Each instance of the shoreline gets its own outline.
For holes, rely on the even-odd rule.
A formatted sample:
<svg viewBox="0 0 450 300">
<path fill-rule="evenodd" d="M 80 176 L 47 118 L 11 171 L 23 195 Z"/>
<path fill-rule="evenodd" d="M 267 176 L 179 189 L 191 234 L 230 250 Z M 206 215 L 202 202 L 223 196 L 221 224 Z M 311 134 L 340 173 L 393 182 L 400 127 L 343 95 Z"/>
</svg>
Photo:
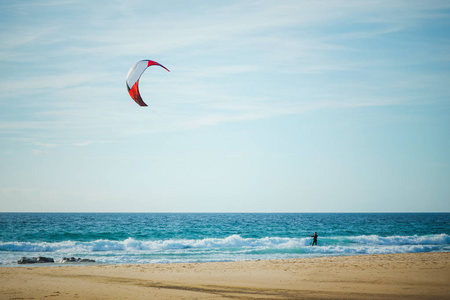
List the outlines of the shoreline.
<svg viewBox="0 0 450 300">
<path fill-rule="evenodd" d="M 113 263 L 91 262 L 70 262 L 62 263 L 58 261 L 53 262 L 22 264 L 17 263 L 6 265 L 0 265 L 0 270 L 3 268 L 21 268 L 34 267 L 39 268 L 44 267 L 85 267 L 108 266 L 121 266 L 125 267 L 136 266 L 152 266 L 177 265 L 184 264 L 188 265 L 197 264 L 210 264 L 233 263 L 261 262 L 274 261 L 280 261 L 287 262 L 291 261 L 315 259 L 326 258 L 345 257 L 349 258 L 356 257 L 369 257 L 374 256 L 397 255 L 419 254 L 436 253 L 450 253 L 450 252 L 417 252 L 399 253 L 377 254 L 355 254 L 349 255 L 345 254 L 322 256 L 291 258 L 267 259 L 252 259 L 232 261 L 206 261 L 188 262 L 146 263 Z"/>
<path fill-rule="evenodd" d="M 363 298 L 380 299 L 450 299 L 450 252 L 428 252 L 395 254 L 344 256 L 333 256 L 309 258 L 229 262 L 108 265 L 103 264 L 83 265 L 27 265 L 0 268 L 0 299 L 41 299 L 57 295 L 59 299 L 227 299 L 259 299 L 263 298 L 278 299 L 359 299 Z"/>
</svg>

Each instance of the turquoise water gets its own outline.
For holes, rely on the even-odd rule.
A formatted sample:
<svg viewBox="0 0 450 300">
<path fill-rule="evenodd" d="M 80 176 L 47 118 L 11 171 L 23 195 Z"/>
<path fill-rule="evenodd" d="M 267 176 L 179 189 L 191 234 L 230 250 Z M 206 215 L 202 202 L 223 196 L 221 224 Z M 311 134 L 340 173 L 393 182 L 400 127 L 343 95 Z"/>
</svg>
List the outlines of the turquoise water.
<svg viewBox="0 0 450 300">
<path fill-rule="evenodd" d="M 214 214 L 134 213 L 0 213 L 0 264 L 4 266 L 15 265 L 18 259 L 23 256 L 31 257 L 42 256 L 51 257 L 58 260 L 64 257 L 73 257 L 89 258 L 105 264 L 148 263 L 230 261 L 265 259 L 280 259 L 321 256 L 421 252 L 450 252 L 450 213 L 420 214 L 341 214 L 337 213 L 287 214 Z M 311 247 L 311 236 L 315 231 L 319 234 L 318 246 Z"/>
</svg>

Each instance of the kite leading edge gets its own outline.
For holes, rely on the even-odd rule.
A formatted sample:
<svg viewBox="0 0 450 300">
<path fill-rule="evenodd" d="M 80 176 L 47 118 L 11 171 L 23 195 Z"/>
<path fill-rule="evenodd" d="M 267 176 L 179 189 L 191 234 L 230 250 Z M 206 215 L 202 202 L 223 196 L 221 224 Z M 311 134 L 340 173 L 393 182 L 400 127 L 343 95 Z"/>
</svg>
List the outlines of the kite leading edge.
<svg viewBox="0 0 450 300">
<path fill-rule="evenodd" d="M 126 82 L 128 91 L 131 97 L 138 105 L 143 106 L 148 106 L 142 99 L 140 94 L 138 84 L 139 86 L 139 80 L 141 76 L 148 67 L 154 65 L 160 66 L 170 72 L 167 68 L 160 64 L 154 61 L 150 60 L 141 60 L 134 65 L 129 71 L 127 75 Z"/>
</svg>

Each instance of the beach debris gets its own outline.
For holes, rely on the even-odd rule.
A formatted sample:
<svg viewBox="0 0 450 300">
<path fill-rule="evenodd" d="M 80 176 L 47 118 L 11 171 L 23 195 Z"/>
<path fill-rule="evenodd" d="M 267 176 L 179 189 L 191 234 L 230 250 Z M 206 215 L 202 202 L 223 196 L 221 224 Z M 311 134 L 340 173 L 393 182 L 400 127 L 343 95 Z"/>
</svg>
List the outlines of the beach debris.
<svg viewBox="0 0 450 300">
<path fill-rule="evenodd" d="M 67 258 L 68 257 L 64 257 L 58 262 L 61 263 L 77 263 L 82 262 L 80 263 L 87 262 L 95 262 L 95 260 L 87 259 L 77 258 L 73 257 Z"/>
<path fill-rule="evenodd" d="M 31 258 L 23 257 L 18 261 L 16 262 L 19 264 L 26 264 L 43 263 L 54 263 L 54 259 L 53 258 L 41 257 L 33 257 Z"/>
<path fill-rule="evenodd" d="M 168 71 L 170 71 L 162 65 L 154 61 L 150 60 L 141 60 L 134 65 L 129 71 L 127 75 L 126 82 L 127 88 L 129 93 L 131 97 L 138 105 L 143 106 L 148 106 L 142 99 L 140 94 L 138 84 L 139 86 L 139 80 L 141 76 L 148 67 L 156 65 L 161 67 Z"/>
</svg>

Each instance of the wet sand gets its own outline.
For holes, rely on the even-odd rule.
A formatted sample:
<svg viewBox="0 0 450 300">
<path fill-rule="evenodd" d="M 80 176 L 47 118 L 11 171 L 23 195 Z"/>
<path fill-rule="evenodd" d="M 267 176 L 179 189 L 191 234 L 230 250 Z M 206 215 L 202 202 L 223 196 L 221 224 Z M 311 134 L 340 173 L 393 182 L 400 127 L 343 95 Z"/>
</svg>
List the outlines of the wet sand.
<svg viewBox="0 0 450 300">
<path fill-rule="evenodd" d="M 362 256 L 329 257 L 283 260 L 209 263 L 126 265 L 58 266 L 50 266 L 0 267 L 0 299 L 450 299 L 450 253 L 415 253 L 413 254 L 397 254 Z"/>
</svg>

